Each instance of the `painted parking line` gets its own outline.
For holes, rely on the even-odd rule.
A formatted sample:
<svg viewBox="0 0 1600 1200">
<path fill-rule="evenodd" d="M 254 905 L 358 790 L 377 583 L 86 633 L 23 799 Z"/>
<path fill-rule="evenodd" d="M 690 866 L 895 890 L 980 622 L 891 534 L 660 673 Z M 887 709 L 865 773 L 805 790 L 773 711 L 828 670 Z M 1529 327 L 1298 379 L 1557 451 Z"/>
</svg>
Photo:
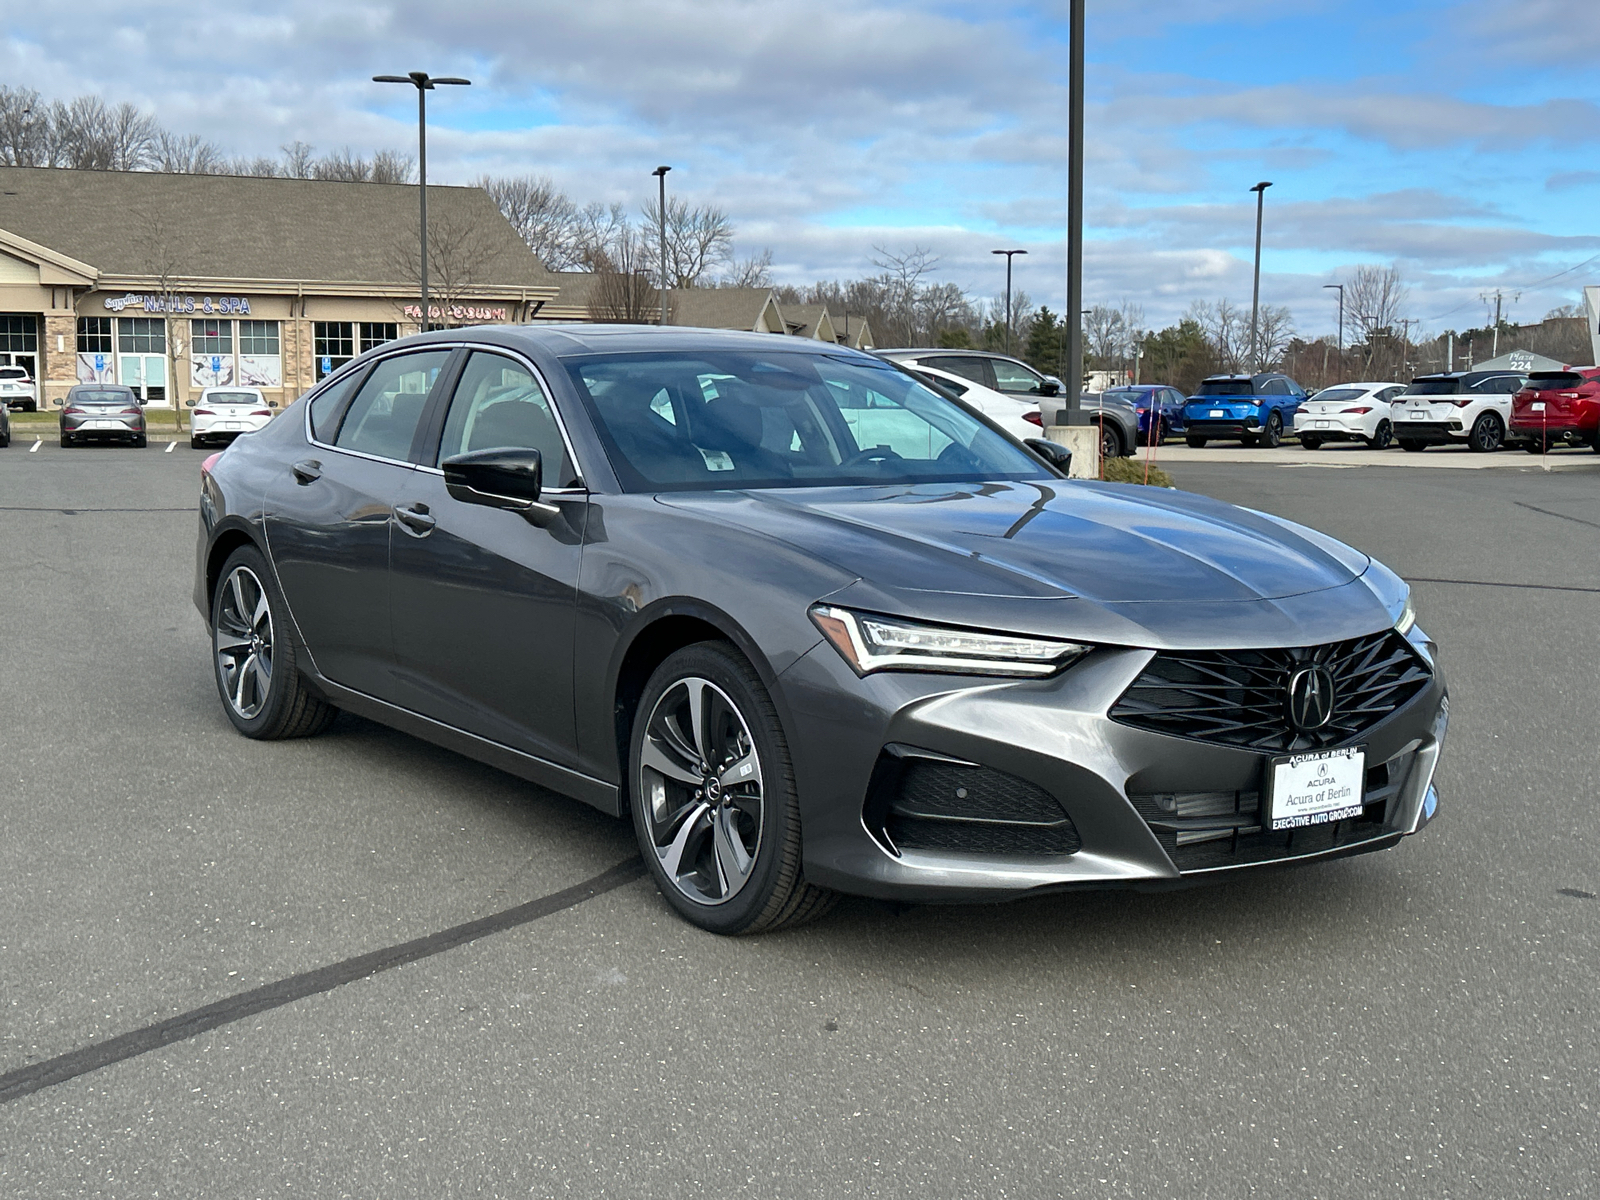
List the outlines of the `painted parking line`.
<svg viewBox="0 0 1600 1200">
<path fill-rule="evenodd" d="M 175 448 L 177 444 L 176 440 L 167 444 L 167 446 L 163 453 L 171 453 Z"/>
<path fill-rule="evenodd" d="M 28 452 L 30 453 L 36 453 L 42 444 L 42 438 L 36 438 L 35 442 L 30 448 Z"/>
</svg>

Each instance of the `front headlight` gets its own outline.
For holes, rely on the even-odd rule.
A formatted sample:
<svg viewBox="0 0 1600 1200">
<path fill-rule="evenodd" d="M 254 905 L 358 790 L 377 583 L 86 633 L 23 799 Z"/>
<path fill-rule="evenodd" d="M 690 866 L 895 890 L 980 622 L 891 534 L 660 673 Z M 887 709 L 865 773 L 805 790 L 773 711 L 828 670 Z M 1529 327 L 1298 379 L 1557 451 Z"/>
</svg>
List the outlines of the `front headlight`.
<svg viewBox="0 0 1600 1200">
<path fill-rule="evenodd" d="M 1041 677 L 1055 674 L 1090 651 L 1090 646 L 1071 642 L 938 626 L 818 604 L 809 609 L 813 622 L 859 676 L 881 670 L 898 670 L 1005 676 Z"/>
<path fill-rule="evenodd" d="M 1406 636 L 1416 623 L 1416 611 L 1409 591 L 1405 598 L 1403 606 L 1394 626 L 1395 631 L 1402 636 Z"/>
</svg>

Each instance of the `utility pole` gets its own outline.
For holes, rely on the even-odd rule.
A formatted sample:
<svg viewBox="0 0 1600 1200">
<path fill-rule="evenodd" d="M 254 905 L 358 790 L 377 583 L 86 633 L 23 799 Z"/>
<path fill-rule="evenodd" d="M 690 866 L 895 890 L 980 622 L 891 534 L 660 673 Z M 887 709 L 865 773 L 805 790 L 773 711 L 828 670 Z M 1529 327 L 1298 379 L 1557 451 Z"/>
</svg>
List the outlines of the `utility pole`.
<svg viewBox="0 0 1600 1200">
<path fill-rule="evenodd" d="M 1248 189 L 1258 195 L 1258 208 L 1256 225 L 1250 351 L 1251 374 L 1258 372 L 1261 368 L 1258 351 L 1259 311 L 1259 289 L 1264 192 L 1273 184 L 1269 181 L 1262 181 Z"/>
<path fill-rule="evenodd" d="M 1417 323 L 1415 319 L 1403 318 L 1400 322 L 1403 326 L 1400 359 L 1400 370 L 1402 374 L 1406 369 L 1406 360 L 1408 356 L 1409 342 L 1409 328 L 1413 323 Z"/>
<path fill-rule="evenodd" d="M 1447 346 L 1445 368 L 1446 373 L 1453 372 L 1455 368 L 1454 363 L 1454 339 L 1455 335 L 1453 329 L 1446 332 Z"/>
<path fill-rule="evenodd" d="M 1502 318 L 1503 293 L 1499 288 L 1492 294 L 1495 304 L 1495 312 L 1493 326 L 1492 358 L 1498 356 L 1498 342 Z M 1482 293 L 1479 298 L 1487 304 L 1490 297 L 1490 293 Z M 1520 292 L 1514 292 L 1512 298 L 1513 303 L 1520 300 Z"/>
<path fill-rule="evenodd" d="M 1069 12 L 1069 148 L 1068 181 L 1066 344 L 1065 380 L 1067 413 L 1077 412 L 1081 403 L 1083 352 L 1081 312 L 1082 304 L 1083 164 L 1085 28 L 1085 0 L 1071 0 Z"/>
<path fill-rule="evenodd" d="M 652 173 L 659 180 L 658 218 L 661 289 L 660 296 L 660 324 L 663 328 L 668 322 L 668 282 L 666 222 L 665 177 L 672 167 L 663 165 L 657 167 Z"/>
<path fill-rule="evenodd" d="M 1345 284 L 1329 284 L 1323 285 L 1324 289 L 1333 289 L 1338 291 L 1338 349 L 1340 374 L 1343 375 L 1343 340 L 1344 318 L 1344 294 Z"/>
</svg>

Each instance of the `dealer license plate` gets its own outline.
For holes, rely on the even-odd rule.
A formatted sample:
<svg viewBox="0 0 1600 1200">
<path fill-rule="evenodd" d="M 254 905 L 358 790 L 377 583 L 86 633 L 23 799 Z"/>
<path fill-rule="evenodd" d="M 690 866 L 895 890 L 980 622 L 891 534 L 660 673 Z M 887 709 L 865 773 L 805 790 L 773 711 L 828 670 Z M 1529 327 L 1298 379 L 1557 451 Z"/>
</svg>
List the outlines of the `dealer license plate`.
<svg viewBox="0 0 1600 1200">
<path fill-rule="evenodd" d="M 1209 417 L 1217 418 L 1224 417 L 1226 414 L 1224 410 L 1210 410 Z"/>
<path fill-rule="evenodd" d="M 1422 420 L 1427 419 L 1429 413 L 1425 410 L 1414 410 L 1409 413 L 1409 418 L 1413 420 Z"/>
<path fill-rule="evenodd" d="M 1365 747 L 1349 747 L 1341 749 L 1300 754 L 1272 760 L 1269 805 L 1270 829 L 1277 831 L 1327 823 L 1359 816 L 1362 810 L 1365 779 Z"/>
<path fill-rule="evenodd" d="M 226 422 L 222 423 L 222 428 L 226 430 L 242 430 L 244 425 L 240 422 L 235 421 L 231 422 Z"/>
<path fill-rule="evenodd" d="M 84 423 L 86 428 L 97 430 L 115 430 L 124 429 L 125 427 L 121 422 L 110 420 L 91 420 Z"/>
<path fill-rule="evenodd" d="M 1315 428 L 1324 429 L 1331 427 L 1331 422 L 1327 420 L 1319 420 L 1315 421 Z"/>
<path fill-rule="evenodd" d="M 1541 412 L 1545 411 L 1546 405 L 1544 402 L 1535 402 L 1530 405 L 1531 411 Z"/>
</svg>

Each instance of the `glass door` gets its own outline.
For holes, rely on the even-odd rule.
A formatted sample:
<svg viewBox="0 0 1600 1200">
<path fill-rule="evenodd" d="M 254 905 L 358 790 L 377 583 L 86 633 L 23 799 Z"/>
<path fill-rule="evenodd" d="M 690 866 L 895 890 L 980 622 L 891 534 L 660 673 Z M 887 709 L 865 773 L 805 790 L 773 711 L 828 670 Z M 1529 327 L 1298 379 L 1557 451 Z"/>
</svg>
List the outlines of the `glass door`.
<svg viewBox="0 0 1600 1200">
<path fill-rule="evenodd" d="M 122 383 L 134 390 L 143 404 L 154 404 L 161 406 L 166 404 L 166 364 L 164 355 L 151 355 L 125 354 L 119 356 L 119 371 Z"/>
</svg>

